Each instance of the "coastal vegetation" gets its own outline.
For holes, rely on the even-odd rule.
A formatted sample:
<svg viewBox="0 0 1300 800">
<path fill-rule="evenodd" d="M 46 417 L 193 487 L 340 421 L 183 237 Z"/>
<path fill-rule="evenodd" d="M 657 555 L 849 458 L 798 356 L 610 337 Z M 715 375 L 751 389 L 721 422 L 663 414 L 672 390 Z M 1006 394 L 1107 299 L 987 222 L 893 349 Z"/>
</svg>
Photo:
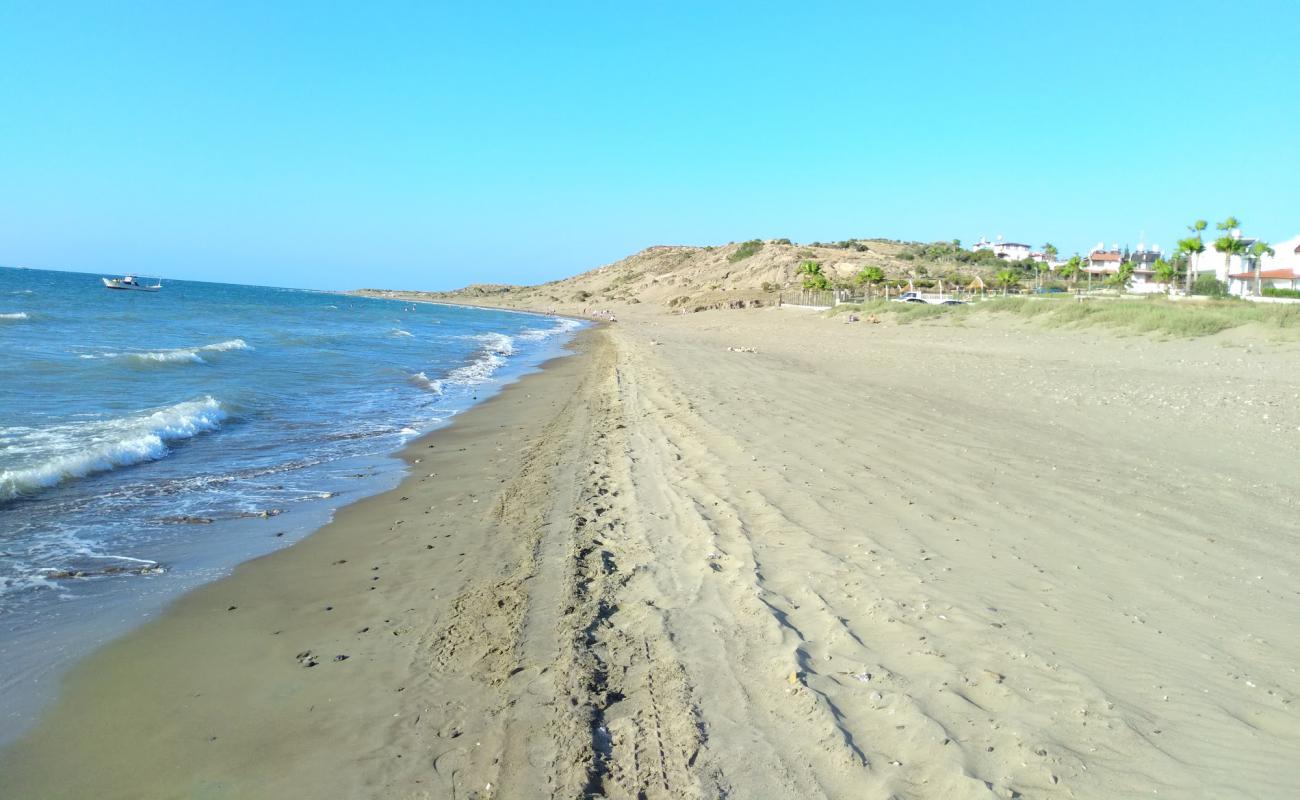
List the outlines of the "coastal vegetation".
<svg viewBox="0 0 1300 800">
<path fill-rule="evenodd" d="M 1150 333 L 1182 338 L 1205 336 L 1250 324 L 1277 331 L 1300 331 L 1300 306 L 1258 304 L 1233 298 L 1193 302 L 1179 302 L 1157 297 L 1130 300 L 1096 299 L 1080 302 L 1067 295 L 1037 297 L 1005 297 L 974 304 L 952 306 L 900 303 L 880 300 L 859 304 L 841 304 L 827 314 L 834 315 L 848 313 L 887 315 L 901 323 L 943 318 L 959 322 L 979 314 L 1001 314 L 1033 319 L 1049 327 L 1102 327 L 1136 333 Z"/>
<path fill-rule="evenodd" d="M 823 272 L 819 262 L 812 260 L 805 260 L 799 265 L 797 273 L 802 276 L 802 288 L 806 290 L 828 290 L 832 286 L 830 281 Z"/>
<path fill-rule="evenodd" d="M 751 257 L 759 252 L 764 247 L 764 242 L 757 239 L 742 242 L 737 249 L 727 257 L 728 262 L 735 263 Z"/>
<path fill-rule="evenodd" d="M 886 280 L 886 276 L 884 271 L 880 266 L 866 266 L 854 276 L 854 283 L 859 286 L 877 286 Z"/>
</svg>

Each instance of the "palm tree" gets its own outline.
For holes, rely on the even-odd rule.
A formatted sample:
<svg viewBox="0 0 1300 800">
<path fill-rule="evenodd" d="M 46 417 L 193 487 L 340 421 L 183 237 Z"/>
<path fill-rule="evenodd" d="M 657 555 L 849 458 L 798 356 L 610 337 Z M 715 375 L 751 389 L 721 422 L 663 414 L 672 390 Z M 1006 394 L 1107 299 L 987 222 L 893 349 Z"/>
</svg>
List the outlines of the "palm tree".
<svg viewBox="0 0 1300 800">
<path fill-rule="evenodd" d="M 1176 270 L 1175 265 L 1159 257 L 1154 265 L 1155 278 L 1157 282 L 1165 286 L 1167 291 L 1176 278 Z"/>
<path fill-rule="evenodd" d="M 1131 281 L 1134 270 L 1134 266 L 1132 262 L 1125 261 L 1117 268 L 1117 272 L 1106 279 L 1106 283 L 1121 290 L 1127 289 Z"/>
<path fill-rule="evenodd" d="M 995 274 L 995 284 L 1003 288 L 1003 295 L 1006 296 L 1010 287 L 1018 283 L 1018 275 L 1013 269 L 1004 269 Z"/>
<path fill-rule="evenodd" d="M 857 284 L 862 285 L 867 285 L 873 288 L 873 289 L 885 280 L 885 274 L 882 268 L 878 266 L 867 266 L 858 272 L 854 279 Z"/>
<path fill-rule="evenodd" d="M 1262 241 L 1255 241 L 1249 249 L 1249 255 L 1253 258 L 1255 265 L 1254 294 L 1258 297 L 1261 293 L 1261 269 L 1262 259 L 1264 255 L 1274 256 L 1275 252 L 1271 246 L 1267 243 Z"/>
<path fill-rule="evenodd" d="M 1075 253 L 1060 269 L 1058 273 L 1070 283 L 1071 289 L 1075 288 L 1077 277 L 1082 268 L 1082 259 Z"/>
<path fill-rule="evenodd" d="M 1192 291 L 1195 268 L 1199 262 L 1199 254 L 1204 251 L 1202 233 L 1208 226 L 1207 221 L 1198 219 L 1186 228 L 1194 235 L 1188 239 L 1182 240 L 1179 244 L 1181 249 L 1184 242 L 1195 241 L 1199 249 L 1189 249 L 1182 251 L 1193 257 L 1189 261 L 1186 279 L 1186 294 L 1190 295 Z"/>
<path fill-rule="evenodd" d="M 1246 254 L 1248 248 L 1237 232 L 1241 226 L 1239 220 L 1233 216 L 1229 216 L 1227 219 L 1217 224 L 1216 229 L 1225 233 L 1214 241 L 1214 248 L 1225 256 L 1225 274 L 1229 274 L 1232 255 L 1241 256 Z"/>
<path fill-rule="evenodd" d="M 821 265 L 817 262 L 812 260 L 807 260 L 798 265 L 797 274 L 803 275 L 802 288 L 806 290 L 825 290 L 830 288 L 830 282 L 823 273 Z"/>
<path fill-rule="evenodd" d="M 1043 247 L 1044 262 L 1039 262 L 1036 266 L 1036 277 L 1038 280 L 1038 286 L 1042 285 L 1041 277 L 1043 272 L 1050 271 L 1052 262 L 1054 263 L 1059 252 L 1055 245 L 1047 241 Z"/>
<path fill-rule="evenodd" d="M 1195 272 L 1194 265 L 1199 260 L 1199 256 L 1206 249 L 1199 235 L 1179 240 L 1177 252 L 1187 260 L 1186 292 L 1189 296 L 1192 292 Z"/>
</svg>

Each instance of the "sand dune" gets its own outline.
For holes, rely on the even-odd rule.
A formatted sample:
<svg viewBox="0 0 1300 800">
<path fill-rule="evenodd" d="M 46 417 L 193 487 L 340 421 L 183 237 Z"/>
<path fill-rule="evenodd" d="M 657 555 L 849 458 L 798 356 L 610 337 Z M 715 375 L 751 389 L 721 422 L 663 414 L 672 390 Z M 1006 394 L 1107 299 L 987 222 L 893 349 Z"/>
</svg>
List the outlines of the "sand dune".
<svg viewBox="0 0 1300 800">
<path fill-rule="evenodd" d="M 584 335 L 581 354 L 528 379 L 408 451 L 414 474 L 394 492 L 353 505 L 325 530 L 188 597 L 162 619 L 101 652 L 74 675 L 58 709 L 0 762 L 5 797 L 94 796 L 671 797 L 1288 797 L 1300 793 L 1300 724 L 1296 717 L 1300 632 L 1294 454 L 1300 434 L 1300 379 L 1293 344 L 1261 346 L 1226 337 L 1182 342 L 1036 329 L 990 318 L 978 325 L 848 325 L 791 311 L 766 309 L 676 316 L 620 311 L 620 322 Z"/>
</svg>

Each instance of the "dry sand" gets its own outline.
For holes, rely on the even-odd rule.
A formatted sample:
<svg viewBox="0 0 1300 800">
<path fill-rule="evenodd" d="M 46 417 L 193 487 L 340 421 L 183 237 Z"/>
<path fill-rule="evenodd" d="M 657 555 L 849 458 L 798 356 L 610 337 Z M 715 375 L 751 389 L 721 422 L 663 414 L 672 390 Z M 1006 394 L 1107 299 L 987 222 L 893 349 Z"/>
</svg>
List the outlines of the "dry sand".
<svg viewBox="0 0 1300 800">
<path fill-rule="evenodd" d="M 413 473 L 396 491 L 349 506 L 325 530 L 186 597 L 160 619 L 103 650 L 74 671 L 55 711 L 0 760 L 0 797 L 778 797 L 1292 797 L 1300 795 L 1300 647 L 1296 467 L 1300 428 L 1300 377 L 1294 344 L 1251 345 L 1245 334 L 1175 342 L 1043 330 L 989 318 L 976 325 L 850 325 L 785 309 L 676 315 L 646 309 L 582 336 L 581 353 L 526 379 L 408 451 Z"/>
</svg>

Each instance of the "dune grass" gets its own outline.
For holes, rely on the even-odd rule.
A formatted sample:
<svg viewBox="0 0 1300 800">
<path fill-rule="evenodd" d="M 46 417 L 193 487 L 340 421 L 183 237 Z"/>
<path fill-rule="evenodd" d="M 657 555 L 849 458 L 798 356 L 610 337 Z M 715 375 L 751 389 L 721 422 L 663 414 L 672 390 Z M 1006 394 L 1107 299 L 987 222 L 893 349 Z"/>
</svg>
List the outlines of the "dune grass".
<svg viewBox="0 0 1300 800">
<path fill-rule="evenodd" d="M 903 323 L 942 318 L 960 320 L 978 314 L 1002 314 L 1036 320 L 1048 327 L 1100 327 L 1129 332 L 1191 338 L 1211 335 L 1248 324 L 1279 331 L 1300 331 L 1300 305 L 1262 304 L 1233 299 L 1216 300 L 1204 302 L 1175 302 L 1158 297 L 1137 300 L 1093 299 L 1077 302 L 1071 295 L 1040 298 L 1010 297 L 958 306 L 937 306 L 879 301 L 862 304 L 837 306 L 829 314 L 853 313 L 887 315 Z"/>
</svg>

